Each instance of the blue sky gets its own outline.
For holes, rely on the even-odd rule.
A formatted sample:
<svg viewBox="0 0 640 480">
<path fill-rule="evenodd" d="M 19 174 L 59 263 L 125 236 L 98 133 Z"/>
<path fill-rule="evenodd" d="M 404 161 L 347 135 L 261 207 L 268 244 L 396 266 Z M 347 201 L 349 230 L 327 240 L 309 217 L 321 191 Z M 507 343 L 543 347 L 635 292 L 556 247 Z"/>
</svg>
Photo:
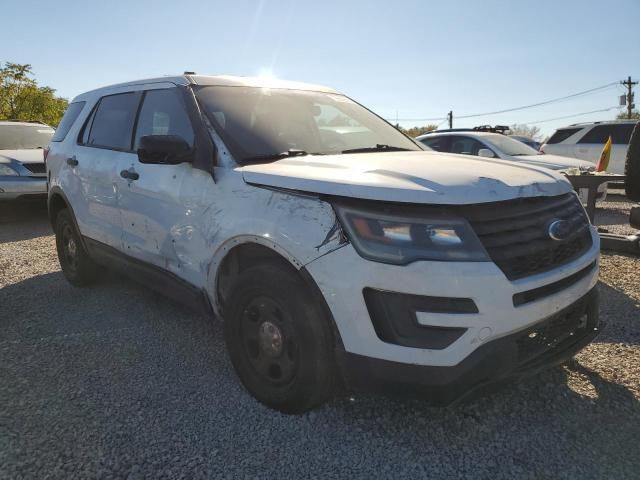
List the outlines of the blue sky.
<svg viewBox="0 0 640 480">
<path fill-rule="evenodd" d="M 640 0 L 528 1 L 361 1 L 255 0 L 121 1 L 59 0 L 55 2 L 30 0 L 4 2 L 2 43 L 0 60 L 32 64 L 38 80 L 70 98 L 86 90 L 116 82 L 193 70 L 199 73 L 251 75 L 270 70 L 279 78 L 332 85 L 387 118 L 442 118 L 453 109 L 455 127 L 531 122 L 616 106 L 623 89 L 619 84 L 570 100 L 502 115 L 456 120 L 456 115 L 480 113 L 535 103 L 619 81 L 628 76 L 640 78 Z M 569 123 L 614 118 L 615 110 L 536 124 L 546 133 Z M 440 122 L 402 121 L 403 126 Z"/>
</svg>

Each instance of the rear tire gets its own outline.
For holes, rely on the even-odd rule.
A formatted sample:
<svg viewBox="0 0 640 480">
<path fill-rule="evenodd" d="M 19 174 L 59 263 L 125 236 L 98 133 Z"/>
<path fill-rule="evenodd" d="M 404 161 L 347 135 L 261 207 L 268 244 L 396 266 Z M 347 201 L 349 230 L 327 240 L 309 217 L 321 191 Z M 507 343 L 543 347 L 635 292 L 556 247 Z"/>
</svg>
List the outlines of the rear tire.
<svg viewBox="0 0 640 480">
<path fill-rule="evenodd" d="M 70 213 L 69 209 L 63 209 L 57 215 L 55 223 L 56 242 L 56 246 L 58 257 L 62 272 L 68 281 L 73 285 L 77 287 L 82 287 L 87 286 L 94 282 L 97 277 L 100 268 L 91 260 L 85 249 Z"/>
<path fill-rule="evenodd" d="M 630 139 L 625 164 L 625 176 L 626 174 L 625 188 L 626 194 L 629 199 L 633 201 L 640 201 L 640 123 L 636 123 Z"/>
<path fill-rule="evenodd" d="M 333 394 L 336 377 L 334 354 L 334 338 L 330 320 L 313 298 L 303 281 L 294 270 L 278 264 L 268 263 L 251 267 L 238 276 L 224 305 L 224 324 L 225 338 L 230 358 L 241 381 L 247 390 L 258 400 L 269 407 L 285 413 L 298 414 L 308 411 L 326 402 Z"/>
</svg>

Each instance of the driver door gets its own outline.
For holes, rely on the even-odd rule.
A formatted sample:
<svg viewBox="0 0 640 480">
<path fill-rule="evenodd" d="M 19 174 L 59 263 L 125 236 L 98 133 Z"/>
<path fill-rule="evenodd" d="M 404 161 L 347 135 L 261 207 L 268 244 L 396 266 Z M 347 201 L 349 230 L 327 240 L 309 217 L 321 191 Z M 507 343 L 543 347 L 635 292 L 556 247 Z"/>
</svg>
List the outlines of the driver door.
<svg viewBox="0 0 640 480">
<path fill-rule="evenodd" d="M 141 163 L 135 154 L 127 166 L 127 171 L 122 173 L 120 180 L 120 204 L 122 223 L 122 244 L 127 255 L 178 274 L 191 263 L 188 252 L 182 253 L 190 233 L 193 234 L 193 224 L 198 221 L 194 214 L 199 210 L 193 202 L 192 190 L 197 183 L 193 177 L 204 172 L 195 172 L 190 163 L 174 165 Z M 134 152 L 138 148 L 141 137 L 149 135 L 176 135 L 181 137 L 193 147 L 194 133 L 180 93 L 174 85 L 170 88 L 156 88 L 145 91 L 134 132 Z"/>
</svg>

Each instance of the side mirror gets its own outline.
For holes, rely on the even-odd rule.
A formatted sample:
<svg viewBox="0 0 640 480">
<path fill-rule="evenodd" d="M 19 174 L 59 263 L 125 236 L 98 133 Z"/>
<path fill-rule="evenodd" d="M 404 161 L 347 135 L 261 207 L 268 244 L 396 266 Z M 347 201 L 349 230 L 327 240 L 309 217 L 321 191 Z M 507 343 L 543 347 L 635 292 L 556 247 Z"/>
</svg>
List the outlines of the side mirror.
<svg viewBox="0 0 640 480">
<path fill-rule="evenodd" d="M 495 158 L 495 156 L 493 152 L 489 149 L 486 148 L 482 148 L 478 150 L 478 154 L 476 154 L 480 157 L 489 158 Z"/>
<path fill-rule="evenodd" d="M 165 164 L 174 165 L 193 161 L 193 150 L 186 141 L 182 137 L 174 135 L 151 135 L 141 137 L 139 147 L 137 151 L 139 162 L 146 164 Z"/>
</svg>

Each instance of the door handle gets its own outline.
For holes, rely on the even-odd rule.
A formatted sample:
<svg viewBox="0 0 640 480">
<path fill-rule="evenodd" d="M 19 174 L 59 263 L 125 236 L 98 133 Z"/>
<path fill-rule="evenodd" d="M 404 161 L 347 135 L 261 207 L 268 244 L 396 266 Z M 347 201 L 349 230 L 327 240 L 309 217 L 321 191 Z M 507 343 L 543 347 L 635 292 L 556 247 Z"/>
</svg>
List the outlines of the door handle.
<svg viewBox="0 0 640 480">
<path fill-rule="evenodd" d="M 75 156 L 71 156 L 73 157 L 69 157 L 66 159 L 66 163 L 70 166 L 74 167 L 78 165 L 79 162 L 78 161 Z"/>
<path fill-rule="evenodd" d="M 137 172 L 130 170 L 123 170 L 119 173 L 121 177 L 129 180 L 137 180 L 139 179 L 139 175 Z"/>
</svg>

